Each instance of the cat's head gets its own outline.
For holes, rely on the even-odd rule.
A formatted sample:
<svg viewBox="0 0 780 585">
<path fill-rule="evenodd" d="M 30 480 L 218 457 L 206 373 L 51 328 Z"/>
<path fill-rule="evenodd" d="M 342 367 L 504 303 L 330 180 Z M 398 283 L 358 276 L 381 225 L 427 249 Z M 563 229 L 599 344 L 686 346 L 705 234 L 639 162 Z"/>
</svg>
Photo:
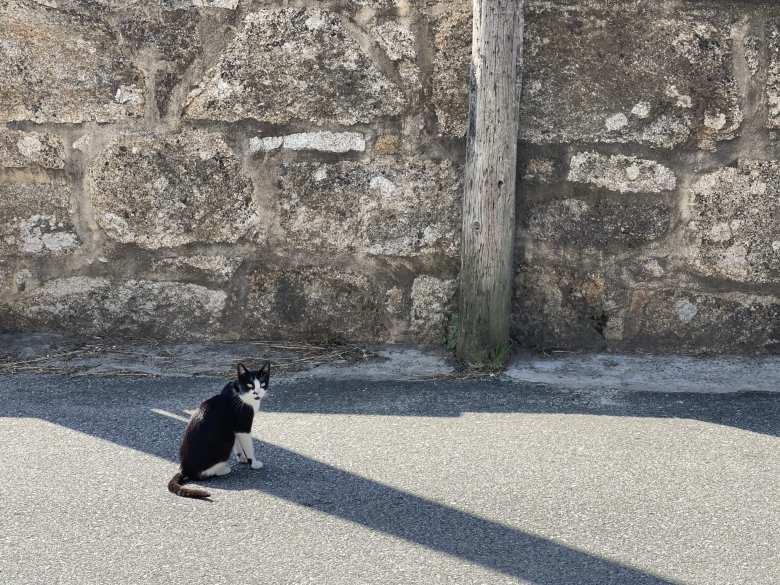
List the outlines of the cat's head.
<svg viewBox="0 0 780 585">
<path fill-rule="evenodd" d="M 239 363 L 237 368 L 238 393 L 240 398 L 246 402 L 253 401 L 258 401 L 264 398 L 266 395 L 270 379 L 270 361 L 266 361 L 260 369 L 254 371 L 250 370 L 243 364 Z"/>
</svg>

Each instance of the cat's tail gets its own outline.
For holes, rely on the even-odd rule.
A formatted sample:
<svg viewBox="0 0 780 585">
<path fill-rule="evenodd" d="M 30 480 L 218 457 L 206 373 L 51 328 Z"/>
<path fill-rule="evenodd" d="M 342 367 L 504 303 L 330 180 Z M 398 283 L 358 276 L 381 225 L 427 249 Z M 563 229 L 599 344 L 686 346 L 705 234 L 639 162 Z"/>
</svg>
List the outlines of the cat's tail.
<svg viewBox="0 0 780 585">
<path fill-rule="evenodd" d="M 168 490 L 172 493 L 182 497 L 200 499 L 205 499 L 210 498 L 210 493 L 203 490 L 184 487 L 183 484 L 190 480 L 180 471 L 175 474 L 168 484 Z"/>
</svg>

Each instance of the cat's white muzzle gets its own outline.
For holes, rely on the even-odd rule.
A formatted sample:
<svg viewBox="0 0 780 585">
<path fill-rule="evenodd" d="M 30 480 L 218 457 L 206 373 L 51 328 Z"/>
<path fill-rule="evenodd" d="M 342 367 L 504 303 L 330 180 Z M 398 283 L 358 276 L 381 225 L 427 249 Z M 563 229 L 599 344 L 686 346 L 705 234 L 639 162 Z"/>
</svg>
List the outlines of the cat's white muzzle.
<svg viewBox="0 0 780 585">
<path fill-rule="evenodd" d="M 263 399 L 266 395 L 266 390 L 259 381 L 255 381 L 253 387 L 251 391 L 254 396 L 259 400 Z"/>
</svg>

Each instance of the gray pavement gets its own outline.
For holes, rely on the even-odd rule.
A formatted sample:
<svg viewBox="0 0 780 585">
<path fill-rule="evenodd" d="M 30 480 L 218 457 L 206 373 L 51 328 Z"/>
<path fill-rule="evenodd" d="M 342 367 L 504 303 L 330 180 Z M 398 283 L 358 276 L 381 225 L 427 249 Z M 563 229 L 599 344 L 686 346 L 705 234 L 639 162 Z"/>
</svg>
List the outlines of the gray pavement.
<svg viewBox="0 0 780 585">
<path fill-rule="evenodd" d="M 501 584 L 777 584 L 780 571 L 780 393 L 635 392 L 590 386 L 582 390 L 510 379 L 455 381 L 365 380 L 355 373 L 335 377 L 324 374 L 277 379 L 255 425 L 256 449 L 268 467 L 259 473 L 243 467 L 224 478 L 200 483 L 214 493 L 214 503 L 176 498 L 164 486 L 176 469 L 177 445 L 190 411 L 221 387 L 223 380 L 208 377 L 128 378 L 19 374 L 0 378 L 0 584 L 304 584 Z"/>
</svg>

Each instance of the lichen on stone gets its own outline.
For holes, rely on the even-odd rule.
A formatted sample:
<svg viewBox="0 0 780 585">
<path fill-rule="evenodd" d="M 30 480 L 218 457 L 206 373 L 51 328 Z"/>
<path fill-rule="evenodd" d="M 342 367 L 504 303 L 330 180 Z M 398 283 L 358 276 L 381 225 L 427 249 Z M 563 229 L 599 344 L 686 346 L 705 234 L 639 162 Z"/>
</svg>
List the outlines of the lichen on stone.
<svg viewBox="0 0 780 585">
<path fill-rule="evenodd" d="M 416 60 L 416 41 L 413 32 L 406 26 L 397 22 L 391 21 L 387 21 L 372 26 L 371 30 L 379 45 L 384 51 L 390 60 L 396 62 L 404 59 L 413 62 Z"/>
<path fill-rule="evenodd" d="M 281 169 L 280 223 L 288 242 L 301 249 L 316 251 L 410 257 L 436 253 L 452 257 L 457 256 L 460 226 L 460 184 L 457 167 L 448 161 L 412 160 L 399 161 L 382 159 L 371 163 L 347 161 L 335 163 L 284 162 Z"/>
<path fill-rule="evenodd" d="M 65 165 L 64 156 L 64 145 L 61 137 L 50 133 L 28 132 L 18 131 L 0 127 L 0 167 L 13 168 L 37 167 L 54 170 L 63 169 Z"/>
<path fill-rule="evenodd" d="M 571 160 L 568 180 L 573 182 L 589 184 L 599 187 L 623 193 L 657 193 L 674 190 L 677 182 L 675 174 L 667 167 L 653 160 L 642 159 L 633 156 L 617 155 L 608 156 L 593 152 L 581 152 L 574 155 Z"/>
<path fill-rule="evenodd" d="M 238 159 L 220 136 L 202 131 L 168 134 L 120 137 L 104 150 L 91 164 L 86 180 L 87 189 L 94 207 L 97 223 L 111 239 L 121 243 L 131 243 L 149 249 L 180 246 L 194 242 L 233 243 L 248 237 L 257 220 L 251 180 L 243 173 Z"/>
<path fill-rule="evenodd" d="M 441 344 L 445 341 L 447 324 L 453 309 L 452 303 L 455 292 L 455 281 L 450 279 L 441 279 L 426 275 L 416 277 L 412 286 L 411 295 L 412 306 L 410 324 L 411 334 L 417 342 Z"/>
<path fill-rule="evenodd" d="M 196 119 L 234 121 L 247 119 L 276 124 L 282 124 L 298 120 L 320 125 L 333 124 L 348 126 L 402 113 L 407 103 L 403 92 L 372 60 L 352 36 L 337 14 L 328 11 L 303 8 L 262 9 L 247 15 L 241 29 L 215 66 L 190 95 L 185 112 L 187 118 Z"/>
<path fill-rule="evenodd" d="M 710 293 L 676 287 L 658 290 L 640 288 L 632 292 L 630 303 L 633 310 L 626 316 L 624 341 L 614 347 L 619 350 L 632 350 L 638 347 L 660 351 L 699 353 L 743 353 L 758 354 L 777 351 L 780 343 L 780 330 L 777 325 L 780 314 L 780 302 L 776 297 L 741 293 Z"/>
<path fill-rule="evenodd" d="M 534 240 L 556 242 L 560 245 L 592 249 L 627 245 L 633 247 L 650 243 L 663 237 L 669 232 L 672 213 L 668 204 L 664 201 L 642 200 L 615 201 L 609 198 L 600 197 L 593 201 L 571 198 L 561 200 L 528 204 L 527 217 L 527 235 Z"/>
<path fill-rule="evenodd" d="M 528 5 L 526 18 L 523 93 L 520 117 L 522 139 L 538 143 L 576 142 L 637 143 L 667 149 L 683 144 L 692 136 L 707 145 L 738 136 L 743 119 L 742 100 L 734 71 L 732 27 L 739 18 L 739 13 L 689 3 L 682 6 L 633 0 L 617 3 L 604 0 L 592 0 L 586 3 L 556 2 L 533 2 Z M 704 109 L 717 109 L 727 117 L 724 126 L 716 132 L 702 126 Z"/>
<path fill-rule="evenodd" d="M 11 317 L 21 326 L 27 328 L 78 331 L 83 334 L 122 336 L 145 336 L 163 339 L 197 339 L 217 334 L 227 297 L 225 292 L 187 283 L 134 280 L 114 282 L 106 278 L 75 276 L 51 280 L 23 296 L 11 309 Z"/>
<path fill-rule="evenodd" d="M 248 292 L 246 302 L 242 309 L 242 318 L 267 336 L 312 341 L 375 340 L 382 339 L 387 329 L 386 319 L 388 312 L 385 307 L 386 297 L 390 287 L 386 287 L 373 275 L 335 265 L 305 266 L 260 266 L 249 275 Z"/>
<path fill-rule="evenodd" d="M 550 182 L 554 179 L 555 171 L 555 161 L 548 159 L 541 159 L 535 158 L 527 161 L 524 172 L 522 175 L 522 180 L 529 181 L 534 181 L 544 183 Z"/>
<path fill-rule="evenodd" d="M 458 137 L 465 137 L 468 113 L 468 74 L 471 57 L 471 33 L 472 23 L 470 3 L 457 1 L 443 14 L 434 20 L 434 52 L 431 100 L 436 112 L 439 132 L 445 136 Z"/>
<path fill-rule="evenodd" d="M 741 160 L 737 167 L 725 167 L 703 175 L 693 185 L 689 193 L 690 209 L 686 232 L 690 247 L 685 251 L 689 261 L 695 269 L 705 274 L 748 283 L 780 283 L 780 254 L 772 243 L 780 239 L 780 165 L 777 161 Z"/>
<path fill-rule="evenodd" d="M 250 152 L 267 152 L 280 149 L 297 151 L 308 150 L 323 152 L 344 153 L 352 151 L 357 152 L 365 151 L 366 144 L 364 134 L 356 132 L 335 132 L 324 131 L 320 132 L 312 132 L 298 133 L 275 137 L 255 137 L 249 140 Z"/>
<path fill-rule="evenodd" d="M 767 115 L 767 120 L 766 127 L 773 129 L 780 128 L 780 18 L 774 18 L 770 20 L 767 33 L 768 39 L 768 61 L 766 85 Z"/>
<path fill-rule="evenodd" d="M 32 184 L 28 185 L 0 184 L 0 254 L 12 256 L 17 255 L 59 255 L 71 253 L 81 244 L 70 217 L 72 192 L 68 186 L 56 184 Z"/>
<path fill-rule="evenodd" d="M 154 262 L 152 266 L 152 272 L 163 272 L 172 271 L 176 272 L 189 270 L 193 269 L 206 275 L 211 279 L 220 282 L 228 282 L 233 276 L 244 261 L 241 257 L 236 257 L 196 255 L 197 256 L 181 256 L 169 258 L 163 258 Z"/>
<path fill-rule="evenodd" d="M 529 258 L 520 262 L 515 280 L 512 329 L 516 338 L 526 346 L 544 350 L 553 349 L 602 350 L 606 347 L 606 338 L 609 315 L 606 310 L 607 296 L 605 277 L 602 271 L 583 266 L 571 267 L 560 263 L 547 261 L 544 265 L 528 262 Z"/>
<path fill-rule="evenodd" d="M 111 27 L 95 12 L 77 15 L 64 11 L 52 11 L 43 6 L 15 0 L 9 0 L 0 4 L 0 77 L 4 81 L 0 90 L 0 122 L 17 121 L 31 121 L 37 123 L 78 123 L 88 121 L 105 122 L 143 116 L 145 103 L 143 99 L 144 75 L 132 63 Z M 121 85 L 124 89 L 117 100 L 117 90 Z M 131 94 L 134 99 L 120 99 Z"/>
</svg>

